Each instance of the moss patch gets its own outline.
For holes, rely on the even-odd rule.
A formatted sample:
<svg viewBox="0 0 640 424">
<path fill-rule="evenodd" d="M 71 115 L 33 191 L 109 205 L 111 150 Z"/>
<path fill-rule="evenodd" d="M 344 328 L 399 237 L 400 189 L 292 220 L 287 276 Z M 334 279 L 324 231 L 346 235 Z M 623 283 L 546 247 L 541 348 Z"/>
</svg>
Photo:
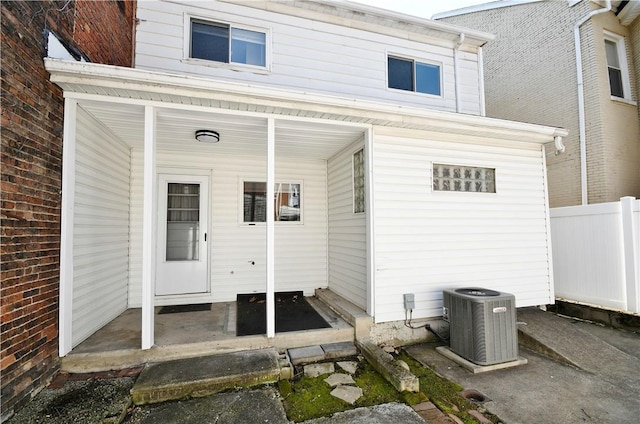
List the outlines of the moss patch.
<svg viewBox="0 0 640 424">
<path fill-rule="evenodd" d="M 427 396 L 432 403 L 445 413 L 449 414 L 454 414 L 466 424 L 473 424 L 479 422 L 473 417 L 466 411 L 477 409 L 476 405 L 463 397 L 458 393 L 464 390 L 462 386 L 438 376 L 433 370 L 423 365 L 404 352 L 398 357 L 409 365 L 411 372 L 419 378 L 420 384 L 420 392 Z M 485 413 L 484 415 L 494 423 L 500 422 L 497 417 Z"/>
<path fill-rule="evenodd" d="M 404 396 L 396 391 L 394 387 L 372 368 L 367 361 L 361 361 L 357 372 L 353 377 L 357 386 L 363 389 L 363 396 L 353 406 L 333 396 L 329 393 L 333 390 L 324 380 L 328 374 L 313 378 L 303 377 L 293 381 L 281 381 L 277 384 L 284 400 L 284 404 L 288 419 L 298 422 L 330 415 L 334 413 L 365 406 L 370 406 L 392 402 L 404 402 Z"/>
</svg>

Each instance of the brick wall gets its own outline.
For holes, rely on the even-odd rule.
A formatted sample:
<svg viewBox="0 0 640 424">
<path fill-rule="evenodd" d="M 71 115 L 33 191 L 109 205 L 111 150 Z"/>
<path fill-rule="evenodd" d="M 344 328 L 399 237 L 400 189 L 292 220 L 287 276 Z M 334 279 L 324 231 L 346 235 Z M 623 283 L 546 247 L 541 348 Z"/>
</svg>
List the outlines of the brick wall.
<svg viewBox="0 0 640 424">
<path fill-rule="evenodd" d="M 570 133 L 564 140 L 566 153 L 556 156 L 552 145 L 547 145 L 548 184 L 551 207 L 581 204 L 580 158 L 577 84 L 573 27 L 578 20 L 600 5 L 586 0 L 570 8 L 565 1 L 548 1 L 501 8 L 442 19 L 444 21 L 496 34 L 496 39 L 488 43 L 484 49 L 486 104 L 487 116 L 566 128 Z M 612 105 L 610 100 L 602 35 L 602 27 L 625 36 L 627 30 L 619 24 L 612 12 L 594 18 L 582 26 L 581 30 L 587 123 L 587 161 L 589 181 L 589 203 L 616 200 L 622 191 L 632 195 L 640 190 L 637 120 L 631 119 L 628 105 Z"/>
<path fill-rule="evenodd" d="M 1 192 L 1 252 L 2 258 L 0 298 L 1 325 L 0 330 L 1 422 L 10 416 L 46 384 L 58 368 L 58 297 L 59 275 L 61 163 L 62 151 L 63 104 L 62 91 L 50 81 L 42 60 L 46 47 L 43 31 L 49 28 L 80 50 L 93 61 L 130 67 L 132 55 L 132 32 L 136 2 L 105 1 L 101 2 L 50 1 L 30 2 L 2 1 L 2 31 L 1 82 L 2 97 Z"/>
</svg>

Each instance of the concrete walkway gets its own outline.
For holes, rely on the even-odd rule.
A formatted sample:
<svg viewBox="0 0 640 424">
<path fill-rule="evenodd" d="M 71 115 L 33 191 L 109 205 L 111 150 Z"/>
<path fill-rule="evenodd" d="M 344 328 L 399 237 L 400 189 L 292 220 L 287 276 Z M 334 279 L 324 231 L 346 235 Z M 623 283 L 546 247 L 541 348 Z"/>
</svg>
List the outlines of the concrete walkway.
<svg viewBox="0 0 640 424">
<path fill-rule="evenodd" d="M 488 400 L 482 405 L 508 423 L 637 423 L 640 404 L 640 334 L 608 328 L 564 318 L 534 308 L 518 310 L 520 340 L 530 347 L 521 347 L 520 354 L 528 359 L 528 365 L 474 375 L 433 350 L 433 345 L 418 345 L 407 348 L 408 353 L 446 378 L 459 384 L 465 388 L 480 391 Z M 557 360 L 541 355 L 538 351 L 553 355 Z"/>
</svg>

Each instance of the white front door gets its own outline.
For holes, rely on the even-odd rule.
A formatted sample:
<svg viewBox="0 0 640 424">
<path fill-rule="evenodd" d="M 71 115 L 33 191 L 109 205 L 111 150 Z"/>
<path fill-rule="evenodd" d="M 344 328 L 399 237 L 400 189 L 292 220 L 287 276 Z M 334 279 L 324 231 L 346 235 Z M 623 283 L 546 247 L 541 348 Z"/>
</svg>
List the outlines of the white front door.
<svg viewBox="0 0 640 424">
<path fill-rule="evenodd" d="M 206 246 L 207 239 L 208 207 L 208 176 L 200 175 L 182 175 L 160 174 L 158 188 L 158 239 L 157 254 L 156 295 L 176 295 L 208 292 L 208 250 Z"/>
</svg>

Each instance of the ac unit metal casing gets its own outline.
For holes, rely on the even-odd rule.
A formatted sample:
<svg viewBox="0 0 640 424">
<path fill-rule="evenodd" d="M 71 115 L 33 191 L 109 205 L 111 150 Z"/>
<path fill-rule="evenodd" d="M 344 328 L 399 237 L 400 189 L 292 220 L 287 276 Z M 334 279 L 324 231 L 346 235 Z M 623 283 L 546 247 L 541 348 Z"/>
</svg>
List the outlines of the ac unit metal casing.
<svg viewBox="0 0 640 424">
<path fill-rule="evenodd" d="M 518 348 L 516 318 L 515 295 L 482 288 L 471 287 L 443 291 L 443 319 L 449 322 L 450 330 L 450 349 L 458 355 L 474 363 L 481 365 L 489 365 L 511 361 L 518 359 Z"/>
</svg>

